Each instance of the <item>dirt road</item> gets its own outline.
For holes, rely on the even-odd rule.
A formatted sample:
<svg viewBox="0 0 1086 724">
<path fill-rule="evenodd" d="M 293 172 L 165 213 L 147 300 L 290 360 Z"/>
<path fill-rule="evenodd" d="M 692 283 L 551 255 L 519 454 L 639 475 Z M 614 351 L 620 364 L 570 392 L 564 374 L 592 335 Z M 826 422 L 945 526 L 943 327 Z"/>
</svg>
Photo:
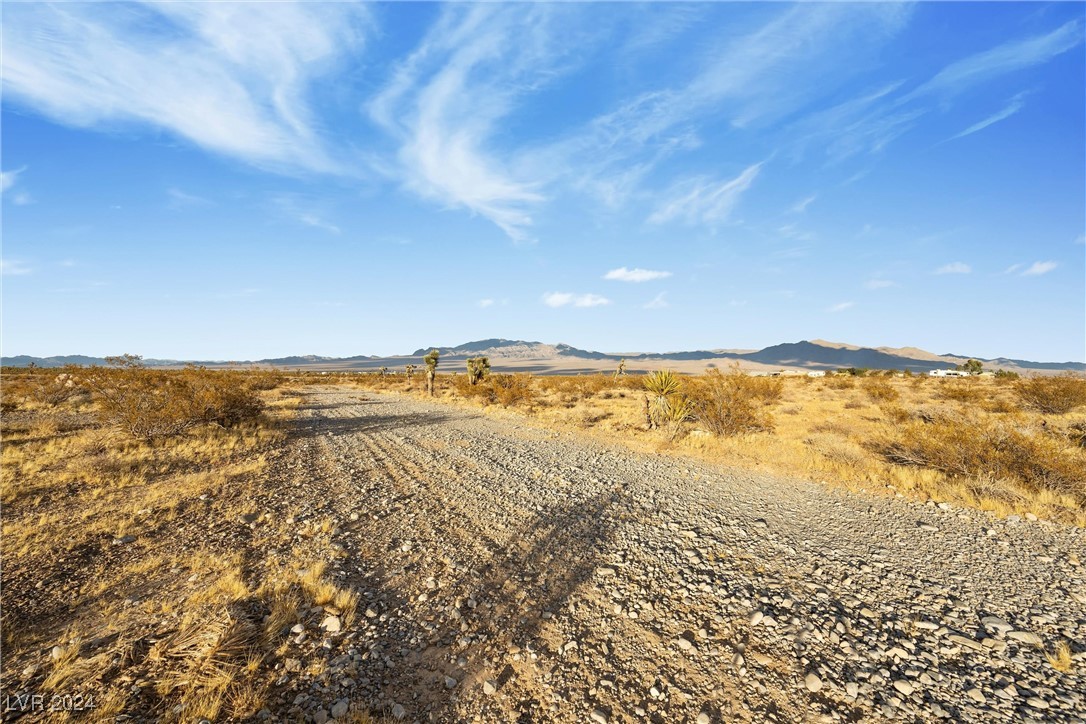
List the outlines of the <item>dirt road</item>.
<svg viewBox="0 0 1086 724">
<path fill-rule="evenodd" d="M 305 637 L 286 654 L 303 665 L 285 668 L 271 718 L 325 717 L 344 700 L 411 721 L 833 721 L 837 720 L 1082 721 L 1086 707 L 1086 592 L 1083 530 L 856 494 L 815 483 L 780 479 L 663 456 L 642 455 L 614 446 L 412 399 L 328 387 L 307 394 L 289 454 L 272 465 L 273 473 L 294 481 L 283 488 L 298 521 L 329 515 L 337 521 L 335 574 L 364 595 L 359 622 L 336 634 Z M 1062 640 L 1073 650 L 1072 673 L 1057 672 L 1045 657 Z"/>
</svg>

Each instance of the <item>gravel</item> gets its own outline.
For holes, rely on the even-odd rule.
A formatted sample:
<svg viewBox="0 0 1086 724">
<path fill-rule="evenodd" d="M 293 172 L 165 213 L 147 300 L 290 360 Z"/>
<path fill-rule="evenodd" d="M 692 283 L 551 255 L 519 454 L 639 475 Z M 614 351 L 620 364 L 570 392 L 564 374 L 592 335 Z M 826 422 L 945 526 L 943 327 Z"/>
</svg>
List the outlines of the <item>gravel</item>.
<svg viewBox="0 0 1086 724">
<path fill-rule="evenodd" d="M 1081 722 L 1086 711 L 1086 619 L 1082 529 L 852 492 L 813 481 L 783 479 L 669 456 L 640 454 L 581 435 L 544 429 L 514 415 L 498 419 L 419 399 L 340 388 L 309 388 L 287 455 L 272 462 L 269 475 L 284 476 L 296 525 L 330 516 L 335 521 L 329 573 L 361 596 L 357 616 L 315 614 L 315 625 L 282 655 L 292 662 L 272 691 L 267 721 L 293 721 L 340 715 L 343 703 L 410 721 L 805 721 L 904 720 Z M 1074 651 L 1071 673 L 1056 672 L 1044 657 L 1061 640 Z"/>
</svg>

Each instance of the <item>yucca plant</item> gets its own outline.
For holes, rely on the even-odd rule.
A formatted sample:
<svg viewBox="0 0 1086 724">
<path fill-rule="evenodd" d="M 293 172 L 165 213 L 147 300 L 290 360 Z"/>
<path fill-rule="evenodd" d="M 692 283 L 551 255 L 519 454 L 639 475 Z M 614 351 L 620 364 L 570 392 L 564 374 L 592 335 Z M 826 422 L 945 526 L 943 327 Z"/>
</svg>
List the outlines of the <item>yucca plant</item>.
<svg viewBox="0 0 1086 724">
<path fill-rule="evenodd" d="M 426 381 L 427 391 L 430 396 L 434 396 L 434 385 L 440 354 L 437 349 L 432 349 L 423 359 L 426 366 Z"/>
<path fill-rule="evenodd" d="M 484 356 L 476 358 L 468 358 L 467 363 L 468 379 L 470 384 L 474 386 L 486 376 L 490 370 L 489 358 Z"/>
<path fill-rule="evenodd" d="M 661 423 L 669 420 L 672 398 L 678 391 L 680 387 L 680 381 L 677 375 L 670 370 L 658 370 L 647 376 L 644 382 L 645 387 L 652 397 L 646 398 L 645 407 L 647 422 L 650 429 L 657 429 Z"/>
</svg>

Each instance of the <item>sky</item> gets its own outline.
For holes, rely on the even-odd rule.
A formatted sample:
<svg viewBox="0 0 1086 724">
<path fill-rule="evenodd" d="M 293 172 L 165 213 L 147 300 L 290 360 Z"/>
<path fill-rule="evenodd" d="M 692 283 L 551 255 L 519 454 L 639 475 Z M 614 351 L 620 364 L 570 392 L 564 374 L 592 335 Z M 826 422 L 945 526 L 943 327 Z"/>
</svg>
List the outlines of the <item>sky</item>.
<svg viewBox="0 0 1086 724">
<path fill-rule="evenodd" d="M 348 3 L 9 3 L 2 7 L 2 354 L 139 354 L 155 358 L 249 360 L 294 354 L 387 355 L 493 337 L 533 340 L 612 352 L 747 348 L 818 338 L 867 346 L 917 346 L 933 352 L 1046 361 L 1086 361 L 1086 6 L 1082 3 Z"/>
</svg>

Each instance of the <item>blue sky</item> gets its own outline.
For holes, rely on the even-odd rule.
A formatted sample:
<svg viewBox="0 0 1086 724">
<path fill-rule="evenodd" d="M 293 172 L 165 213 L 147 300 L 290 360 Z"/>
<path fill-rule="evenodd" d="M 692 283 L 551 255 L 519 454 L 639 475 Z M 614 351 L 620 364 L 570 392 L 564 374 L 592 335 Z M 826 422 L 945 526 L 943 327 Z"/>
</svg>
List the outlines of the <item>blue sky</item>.
<svg viewBox="0 0 1086 724">
<path fill-rule="evenodd" d="M 753 348 L 814 337 L 864 345 L 919 346 L 935 352 L 1059 361 L 1086 361 L 1086 56 L 1083 3 L 630 4 L 5 3 L 3 9 L 3 354 L 142 354 L 152 358 L 252 359 L 289 354 L 389 354 L 489 337 L 533 339 L 609 351 Z"/>
</svg>

